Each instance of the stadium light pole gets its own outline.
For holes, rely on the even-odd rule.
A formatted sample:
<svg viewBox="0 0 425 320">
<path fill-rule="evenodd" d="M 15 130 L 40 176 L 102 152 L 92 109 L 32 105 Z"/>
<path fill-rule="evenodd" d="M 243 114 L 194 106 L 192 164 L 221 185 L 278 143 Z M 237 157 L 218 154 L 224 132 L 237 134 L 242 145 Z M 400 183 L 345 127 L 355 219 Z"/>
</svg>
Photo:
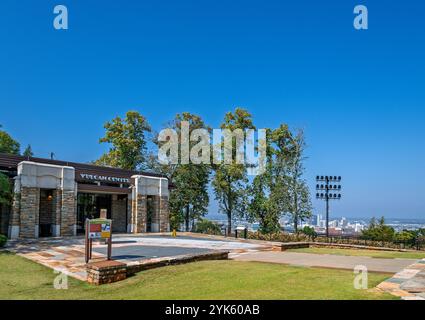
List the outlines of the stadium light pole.
<svg viewBox="0 0 425 320">
<path fill-rule="evenodd" d="M 321 176 L 317 175 L 316 178 L 316 198 L 318 199 L 325 200 L 326 204 L 326 237 L 329 237 L 329 200 L 341 200 L 341 176 Z"/>
</svg>

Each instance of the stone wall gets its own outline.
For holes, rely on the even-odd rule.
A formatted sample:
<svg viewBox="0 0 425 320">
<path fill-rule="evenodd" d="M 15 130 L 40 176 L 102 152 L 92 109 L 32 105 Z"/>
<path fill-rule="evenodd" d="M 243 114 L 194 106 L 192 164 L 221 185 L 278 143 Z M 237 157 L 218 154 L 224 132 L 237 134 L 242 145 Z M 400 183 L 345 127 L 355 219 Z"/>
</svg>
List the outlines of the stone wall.
<svg viewBox="0 0 425 320">
<path fill-rule="evenodd" d="M 61 217 L 60 232 L 61 236 L 71 236 L 75 235 L 76 231 L 76 197 L 74 191 L 70 191 L 64 190 L 62 193 L 61 213 Z"/>
<path fill-rule="evenodd" d="M 159 220 L 160 224 L 159 229 L 160 232 L 169 232 L 170 230 L 169 217 L 169 209 L 168 196 L 162 196 L 160 197 L 159 198 Z"/>
<path fill-rule="evenodd" d="M 53 191 L 53 201 L 52 199 L 55 214 L 54 215 L 54 224 L 52 232 L 53 237 L 54 236 L 60 236 L 61 215 L 62 195 L 62 190 L 58 189 L 57 189 Z"/>
<path fill-rule="evenodd" d="M 138 194 L 136 203 L 137 202 L 135 214 L 136 216 L 136 228 L 135 232 L 137 233 L 146 232 L 146 228 L 147 210 L 147 196 L 145 195 Z"/>
<path fill-rule="evenodd" d="M 20 230 L 19 236 L 23 238 L 37 238 L 38 236 L 39 205 L 39 189 L 35 188 L 21 187 L 20 200 Z"/>
<path fill-rule="evenodd" d="M 128 199 L 124 198 L 119 199 L 119 197 L 115 195 L 112 198 L 111 219 L 112 217 L 112 231 L 115 232 L 122 232 L 120 233 L 126 232 L 127 226 L 127 200 Z"/>
<path fill-rule="evenodd" d="M 132 194 L 133 199 L 138 199 L 137 201 L 133 201 L 132 214 L 132 220 L 133 232 L 146 232 L 147 206 L 146 201 L 147 197 L 151 198 L 152 211 L 150 232 L 169 232 L 169 216 L 168 199 L 169 195 L 168 184 L 168 180 L 165 178 L 145 176 L 143 175 L 135 175 L 131 177 L 135 182 L 135 187 Z M 138 225 L 134 224 L 136 220 Z"/>
<path fill-rule="evenodd" d="M 108 260 L 110 261 L 103 261 L 91 263 L 87 264 L 87 281 L 92 284 L 99 285 L 120 281 L 126 279 L 127 275 L 127 268 L 126 264 L 116 261 Z"/>
</svg>

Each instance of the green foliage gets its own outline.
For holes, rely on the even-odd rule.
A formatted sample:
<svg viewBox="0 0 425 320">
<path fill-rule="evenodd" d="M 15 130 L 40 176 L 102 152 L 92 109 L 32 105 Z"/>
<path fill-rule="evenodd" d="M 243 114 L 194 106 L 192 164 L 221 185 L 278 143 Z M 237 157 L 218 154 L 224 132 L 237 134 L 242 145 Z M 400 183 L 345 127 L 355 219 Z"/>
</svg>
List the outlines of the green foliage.
<svg viewBox="0 0 425 320">
<path fill-rule="evenodd" d="M 180 225 L 184 222 L 184 218 L 181 212 L 173 210 L 172 211 L 172 206 L 170 202 L 170 211 L 169 216 L 170 226 L 170 230 L 174 230 L 179 231 L 180 227 Z M 170 197 L 170 199 L 172 195 L 171 193 Z"/>
<path fill-rule="evenodd" d="M 281 124 L 277 129 L 273 130 L 268 129 L 267 132 L 268 139 L 267 144 L 267 165 L 266 172 L 254 178 L 252 186 L 248 188 L 250 197 L 250 201 L 248 207 L 248 215 L 251 220 L 260 220 L 260 231 L 263 233 L 272 233 L 280 230 L 279 219 L 283 214 L 289 214 L 294 222 L 294 227 L 297 232 L 298 228 L 298 223 L 310 217 L 312 210 L 309 191 L 306 183 L 303 178 L 304 169 L 303 164 L 304 158 L 303 154 L 305 146 L 303 134 L 299 132 L 294 136 L 285 124 Z"/>
<path fill-rule="evenodd" d="M 248 182 L 247 174 L 246 170 L 247 168 L 245 164 L 240 164 L 236 162 L 236 151 L 241 147 L 240 144 L 244 142 L 232 137 L 232 158 L 230 163 L 221 163 L 213 166 L 215 173 L 212 183 L 215 197 L 219 204 L 220 210 L 227 215 L 228 221 L 228 233 L 230 233 L 232 228 L 232 219 L 236 216 L 241 216 L 245 213 L 246 199 L 246 186 Z M 233 131 L 237 129 L 245 131 L 245 129 L 255 129 L 251 114 L 247 111 L 241 108 L 236 108 L 234 112 L 228 112 L 225 116 L 223 123 L 221 125 L 221 129 L 227 129 Z"/>
<path fill-rule="evenodd" d="M 278 195 L 272 185 L 272 176 L 270 170 L 264 173 L 255 177 L 252 184 L 248 189 L 248 192 L 251 197 L 247 209 L 249 220 L 254 221 L 259 221 L 260 225 L 259 231 L 266 234 L 271 233 L 278 232 L 280 229 L 279 219 L 281 214 L 278 203 Z"/>
<path fill-rule="evenodd" d="M 301 231 L 301 232 L 309 237 L 314 240 L 317 237 L 317 233 L 315 231 L 313 227 L 305 226 L 304 227 Z"/>
<path fill-rule="evenodd" d="M 382 216 L 378 223 L 374 217 L 373 217 L 370 222 L 368 228 L 362 231 L 362 238 L 364 239 L 376 241 L 393 241 L 395 236 L 395 231 L 392 227 L 385 225 L 385 220 Z"/>
<path fill-rule="evenodd" d="M 28 145 L 24 151 L 23 154 L 23 156 L 28 157 L 33 157 L 34 154 L 33 153 L 31 145 Z"/>
<path fill-rule="evenodd" d="M 186 231 L 190 231 L 190 223 L 203 216 L 207 213 L 209 201 L 208 186 L 211 169 L 209 165 L 205 164 L 196 164 L 192 163 L 184 164 L 179 163 L 175 164 L 163 165 L 158 163 L 157 159 L 151 156 L 149 165 L 151 169 L 164 174 L 169 177 L 174 187 L 170 195 L 169 203 L 170 211 L 170 223 L 174 229 L 178 230 L 181 223 L 184 222 Z M 189 123 L 189 137 L 193 130 L 204 128 L 208 129 L 200 116 L 186 112 L 176 115 L 174 119 L 169 124 L 169 128 L 174 129 L 179 136 L 181 136 L 181 123 L 184 121 Z M 191 148 L 198 142 L 194 141 L 188 141 Z M 179 149 L 181 150 L 182 139 L 179 139 Z"/>
<path fill-rule="evenodd" d="M 102 143 L 107 143 L 111 144 L 109 152 L 101 156 L 101 158 L 95 161 L 95 164 L 116 167 L 129 170 L 138 170 L 143 169 L 146 164 L 147 156 L 147 141 L 146 137 L 147 133 L 151 132 L 151 128 L 146 119 L 146 118 L 136 111 L 127 111 L 125 119 L 118 117 L 114 118 L 111 122 L 107 122 L 104 126 L 106 132 L 104 137 L 99 140 Z"/>
<path fill-rule="evenodd" d="M 11 183 L 8 177 L 5 175 L 1 173 L 0 174 L 0 204 L 4 204 L 9 205 L 12 201 L 12 190 Z"/>
<path fill-rule="evenodd" d="M 304 153 L 305 147 L 305 142 L 303 132 L 299 131 L 295 136 L 291 137 L 291 140 L 289 150 L 287 177 L 288 181 L 287 194 L 288 199 L 287 204 L 287 212 L 291 215 L 294 225 L 295 232 L 297 232 L 299 223 L 311 217 L 312 206 L 311 203 L 309 190 L 306 181 L 302 178 L 305 170 L 303 163 L 305 159 Z"/>
<path fill-rule="evenodd" d="M 221 231 L 220 226 L 216 223 L 209 220 L 200 218 L 196 223 L 195 232 L 207 234 L 217 235 L 221 235 Z"/>
<path fill-rule="evenodd" d="M 404 231 L 399 232 L 394 235 L 394 239 L 395 241 L 404 242 L 409 243 L 407 242 L 414 243 L 418 235 L 418 232 L 414 231 L 406 230 L 402 230 Z"/>
<path fill-rule="evenodd" d="M 9 135 L 6 131 L 0 130 L 0 153 L 14 154 L 17 155 L 20 153 L 20 144 Z M 1 129 L 1 124 L 0 127 Z"/>
<path fill-rule="evenodd" d="M 0 247 L 3 247 L 7 242 L 7 237 L 4 235 L 0 234 Z"/>
</svg>

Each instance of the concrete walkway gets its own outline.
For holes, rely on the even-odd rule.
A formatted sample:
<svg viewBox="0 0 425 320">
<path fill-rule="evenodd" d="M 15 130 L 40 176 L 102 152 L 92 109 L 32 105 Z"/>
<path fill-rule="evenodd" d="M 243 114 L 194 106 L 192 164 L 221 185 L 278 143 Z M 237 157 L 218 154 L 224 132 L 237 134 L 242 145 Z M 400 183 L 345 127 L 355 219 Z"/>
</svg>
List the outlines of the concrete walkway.
<svg viewBox="0 0 425 320">
<path fill-rule="evenodd" d="M 278 263 L 292 265 L 314 267 L 318 267 L 342 269 L 353 270 L 355 266 L 362 265 L 367 267 L 368 271 L 390 273 L 396 273 L 418 260 L 412 259 L 382 259 L 359 256 L 343 256 L 324 254 L 298 253 L 292 252 L 261 251 L 256 252 L 236 253 L 230 253 L 229 258 L 240 261 L 252 261 Z"/>
</svg>

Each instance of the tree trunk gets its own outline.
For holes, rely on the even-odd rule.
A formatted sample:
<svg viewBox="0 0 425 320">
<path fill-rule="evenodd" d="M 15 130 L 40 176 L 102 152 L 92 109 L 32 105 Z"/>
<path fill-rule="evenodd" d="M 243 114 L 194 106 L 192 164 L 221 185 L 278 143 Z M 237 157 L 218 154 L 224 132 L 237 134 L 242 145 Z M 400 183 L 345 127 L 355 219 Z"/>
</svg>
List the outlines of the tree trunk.
<svg viewBox="0 0 425 320">
<path fill-rule="evenodd" d="M 186 206 L 185 222 L 185 226 L 186 232 L 187 232 L 191 231 L 189 230 L 190 216 L 189 205 Z"/>
<path fill-rule="evenodd" d="M 295 233 L 298 233 L 298 194 L 297 181 L 298 173 L 297 166 L 295 166 L 295 171 L 293 183 L 294 183 L 294 223 L 294 227 Z"/>
<path fill-rule="evenodd" d="M 228 209 L 227 213 L 228 219 L 228 235 L 232 234 L 231 233 L 232 227 L 232 218 L 233 202 L 231 190 L 231 185 L 229 181 L 229 188 L 227 193 L 228 203 Z"/>
</svg>

